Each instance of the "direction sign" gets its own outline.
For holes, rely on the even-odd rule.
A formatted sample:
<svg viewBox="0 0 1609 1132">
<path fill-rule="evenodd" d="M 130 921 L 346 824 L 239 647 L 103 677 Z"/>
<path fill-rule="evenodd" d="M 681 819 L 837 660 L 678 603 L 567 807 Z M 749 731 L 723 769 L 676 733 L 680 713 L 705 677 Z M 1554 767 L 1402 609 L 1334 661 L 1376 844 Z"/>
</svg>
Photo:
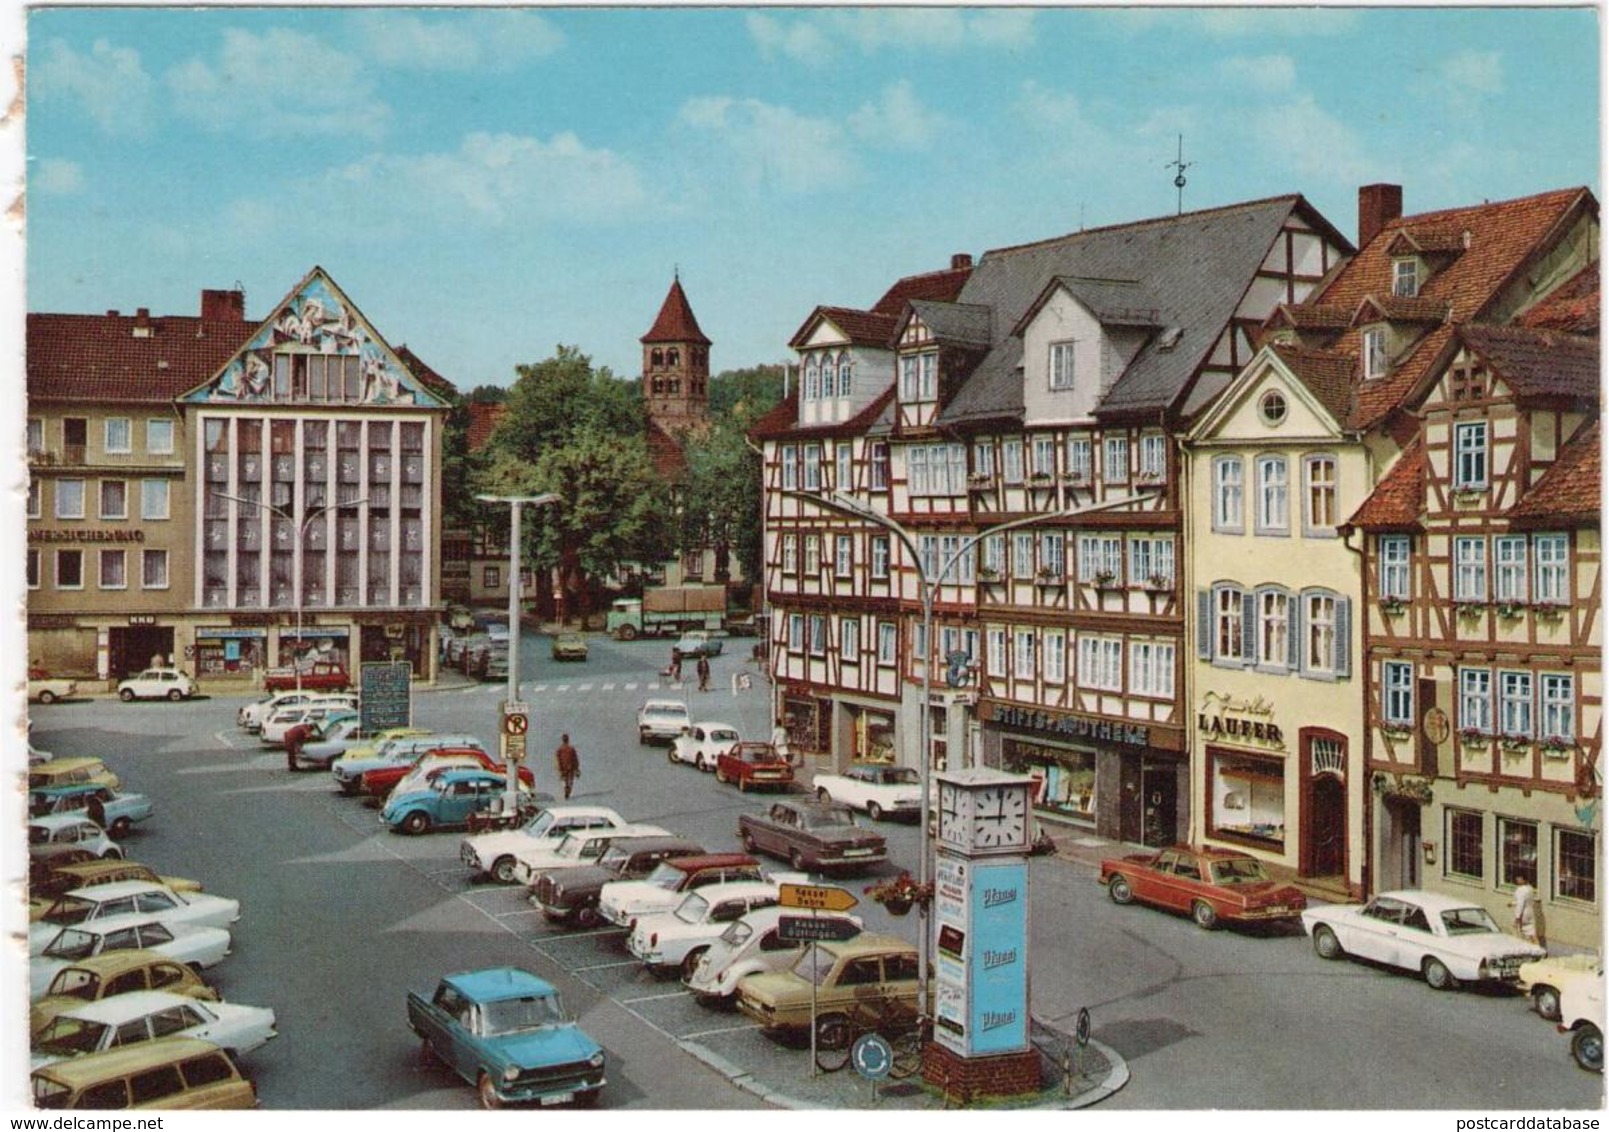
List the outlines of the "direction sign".
<svg viewBox="0 0 1609 1132">
<path fill-rule="evenodd" d="M 780 940 L 792 942 L 812 942 L 845 941 L 856 937 L 862 930 L 849 919 L 783 915 L 778 917 L 778 936 Z"/>
<path fill-rule="evenodd" d="M 845 889 L 832 886 L 817 886 L 783 883 L 780 887 L 779 903 L 786 907 L 833 911 L 846 911 L 858 904 L 858 899 Z"/>
</svg>

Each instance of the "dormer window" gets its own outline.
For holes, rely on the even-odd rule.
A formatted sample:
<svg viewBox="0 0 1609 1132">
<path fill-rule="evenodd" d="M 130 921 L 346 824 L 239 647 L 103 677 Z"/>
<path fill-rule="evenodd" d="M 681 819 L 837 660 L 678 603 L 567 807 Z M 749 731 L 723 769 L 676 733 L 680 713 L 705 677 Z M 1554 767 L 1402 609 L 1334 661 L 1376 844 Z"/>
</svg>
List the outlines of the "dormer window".
<svg viewBox="0 0 1609 1132">
<path fill-rule="evenodd" d="M 1050 375 L 1049 386 L 1050 390 L 1069 390 L 1073 388 L 1074 374 L 1074 350 L 1076 343 L 1072 341 L 1054 343 L 1050 345 L 1049 368 Z"/>
<path fill-rule="evenodd" d="M 936 400 L 936 385 L 937 353 L 930 352 L 918 355 L 907 355 L 901 358 L 900 385 L 900 400 L 907 402 Z"/>
<path fill-rule="evenodd" d="M 1397 297 L 1417 297 L 1419 288 L 1419 264 L 1417 259 L 1413 257 L 1394 259 L 1393 295 Z"/>
<path fill-rule="evenodd" d="M 1374 327 L 1364 331 L 1362 337 L 1364 369 L 1364 379 L 1371 379 L 1385 376 L 1389 369 L 1386 328 L 1382 327 Z"/>
</svg>

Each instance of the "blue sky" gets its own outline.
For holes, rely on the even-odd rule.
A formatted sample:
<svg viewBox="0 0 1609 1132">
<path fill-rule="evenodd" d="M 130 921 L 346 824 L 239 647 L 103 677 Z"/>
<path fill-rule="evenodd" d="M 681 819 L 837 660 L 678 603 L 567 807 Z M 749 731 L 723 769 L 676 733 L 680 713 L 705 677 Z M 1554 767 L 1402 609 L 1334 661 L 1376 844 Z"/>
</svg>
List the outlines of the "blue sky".
<svg viewBox="0 0 1609 1132">
<path fill-rule="evenodd" d="M 788 338 L 816 304 L 868 306 L 895 277 L 946 266 L 950 257 L 1175 211 L 1172 160 L 1184 134 L 1187 210 L 1300 191 L 1351 237 L 1360 183 L 1398 181 L 1410 213 L 1584 183 L 1600 194 L 1598 13 L 1593 9 L 882 9 L 772 7 L 699 9 L 34 9 L 28 20 L 27 308 L 34 311 L 197 313 L 200 289 L 245 285 L 249 317 L 261 318 L 314 263 L 324 265 L 392 345 L 406 344 L 461 387 L 512 381 L 514 366 L 572 343 L 624 377 L 638 374 L 640 345 L 677 268 L 721 369 L 784 359 Z"/>
</svg>

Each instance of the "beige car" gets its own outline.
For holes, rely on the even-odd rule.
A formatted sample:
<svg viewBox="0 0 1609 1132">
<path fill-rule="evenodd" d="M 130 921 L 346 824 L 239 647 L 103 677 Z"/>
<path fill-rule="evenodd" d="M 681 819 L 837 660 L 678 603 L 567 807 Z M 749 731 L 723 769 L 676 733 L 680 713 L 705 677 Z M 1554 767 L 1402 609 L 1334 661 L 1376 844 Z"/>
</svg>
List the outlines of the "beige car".
<svg viewBox="0 0 1609 1132">
<path fill-rule="evenodd" d="M 118 778 L 98 757 L 55 758 L 48 762 L 29 767 L 28 785 L 29 791 L 47 787 L 68 786 L 94 783 L 115 790 L 121 785 Z"/>
<path fill-rule="evenodd" d="M 849 1016 L 883 1012 L 886 1008 L 915 1010 L 918 996 L 918 958 L 915 945 L 901 938 L 879 934 L 862 934 L 849 941 L 823 943 L 804 949 L 789 970 L 750 974 L 738 986 L 738 1009 L 770 1032 L 808 1032 L 811 1021 L 813 983 L 818 1033 L 826 1032 Z"/>
<path fill-rule="evenodd" d="M 74 962 L 57 973 L 43 995 L 30 1005 L 30 1034 L 39 1032 L 64 1010 L 117 995 L 146 990 L 162 990 L 208 1001 L 217 1001 L 219 996 L 191 967 L 158 952 L 139 948 L 110 951 Z"/>
<path fill-rule="evenodd" d="M 193 1038 L 171 1037 L 75 1058 L 33 1070 L 30 1081 L 33 1104 L 40 1109 L 249 1109 L 257 1106 L 256 1091 L 227 1054 L 212 1043 Z"/>
</svg>

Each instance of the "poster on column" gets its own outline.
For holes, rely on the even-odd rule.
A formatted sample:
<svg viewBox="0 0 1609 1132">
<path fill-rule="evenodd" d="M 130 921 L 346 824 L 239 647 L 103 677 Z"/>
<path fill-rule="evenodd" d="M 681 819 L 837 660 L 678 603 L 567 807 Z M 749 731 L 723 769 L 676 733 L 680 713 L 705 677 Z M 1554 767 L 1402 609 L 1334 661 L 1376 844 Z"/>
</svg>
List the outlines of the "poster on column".
<svg viewBox="0 0 1609 1132">
<path fill-rule="evenodd" d="M 972 1056 L 1021 1051 L 1028 1046 L 1026 938 L 1027 934 L 1027 867 L 1021 859 L 999 862 L 972 862 L 969 890 L 969 929 L 970 954 L 966 960 L 970 983 L 969 1044 Z"/>
</svg>

